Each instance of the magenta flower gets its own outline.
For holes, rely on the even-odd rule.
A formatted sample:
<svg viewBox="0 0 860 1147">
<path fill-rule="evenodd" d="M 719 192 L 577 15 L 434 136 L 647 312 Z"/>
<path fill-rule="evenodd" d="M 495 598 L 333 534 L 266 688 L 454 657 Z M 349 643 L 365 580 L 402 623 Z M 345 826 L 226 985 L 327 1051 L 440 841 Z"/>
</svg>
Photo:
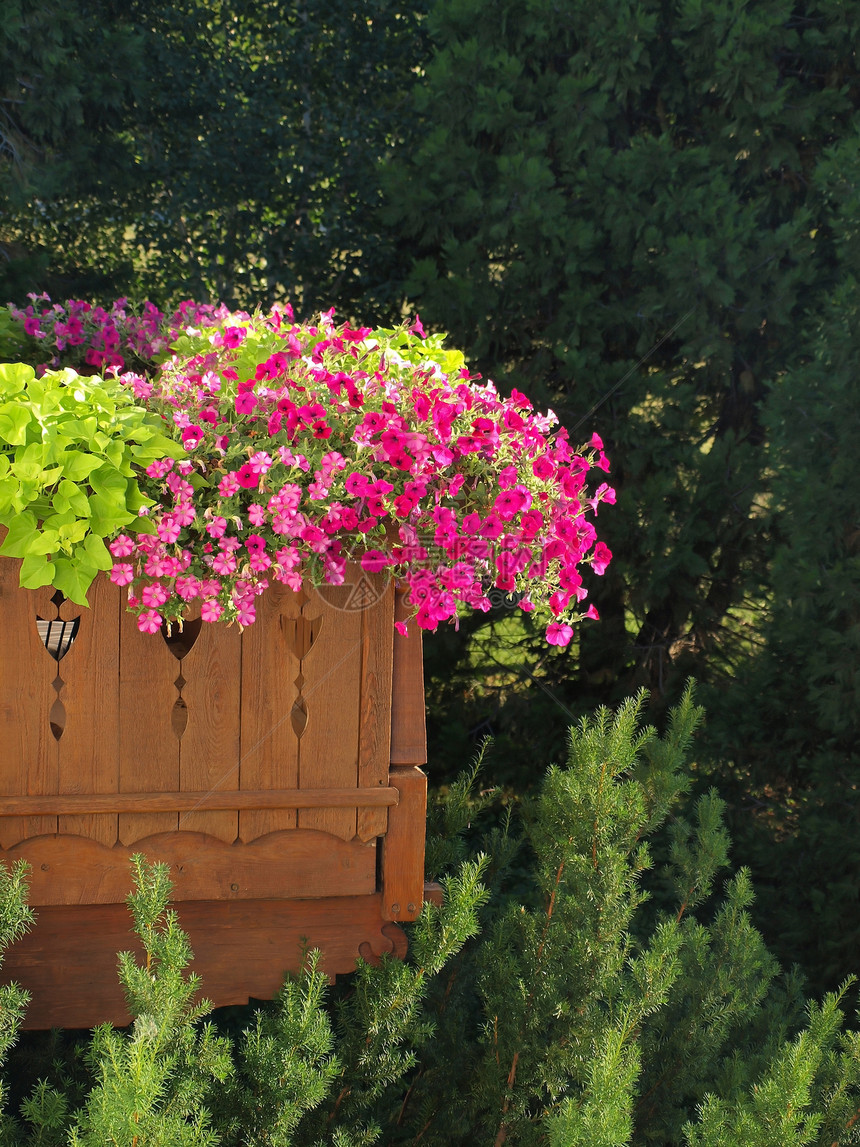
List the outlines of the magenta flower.
<svg viewBox="0 0 860 1147">
<path fill-rule="evenodd" d="M 160 582 L 155 582 L 143 587 L 141 594 L 141 600 L 145 606 L 150 607 L 157 608 L 164 604 L 168 599 L 169 595 L 168 591 Z"/>
<path fill-rule="evenodd" d="M 204 438 L 204 433 L 203 429 L 200 425 L 192 424 L 184 428 L 181 433 L 182 442 L 186 449 L 190 450 L 195 448 L 200 445 Z"/>
<path fill-rule="evenodd" d="M 238 347 L 245 339 L 248 333 L 246 327 L 225 327 L 223 341 L 224 346 L 232 349 Z"/>
<path fill-rule="evenodd" d="M 387 568 L 390 563 L 389 557 L 383 551 L 373 549 L 367 551 L 362 555 L 360 565 L 366 571 L 372 573 L 377 573 Z"/>
<path fill-rule="evenodd" d="M 500 536 L 504 529 L 504 524 L 501 518 L 496 514 L 492 512 L 484 516 L 480 529 L 481 535 L 486 538 L 496 538 Z"/>
<path fill-rule="evenodd" d="M 110 580 L 115 584 L 119 586 L 124 586 L 129 584 L 133 581 L 134 573 L 132 565 L 127 563 L 121 563 L 113 565 L 110 575 Z"/>
<path fill-rule="evenodd" d="M 156 527 L 158 537 L 164 542 L 169 544 L 178 540 L 181 530 L 179 523 L 172 515 L 165 515 Z"/>
<path fill-rule="evenodd" d="M 208 623 L 214 622 L 222 615 L 223 609 L 218 600 L 206 599 L 201 606 L 201 619 Z"/>
<path fill-rule="evenodd" d="M 612 558 L 612 554 L 608 547 L 604 542 L 598 542 L 595 546 L 592 556 L 591 563 L 595 573 L 599 575 L 603 575 Z"/>
<path fill-rule="evenodd" d="M 116 558 L 129 556 L 134 553 L 135 545 L 131 538 L 124 534 L 121 534 L 110 543 L 108 547 L 112 555 Z"/>
<path fill-rule="evenodd" d="M 265 540 L 259 534 L 252 534 L 246 538 L 245 545 L 250 554 L 257 554 L 265 552 L 266 546 Z"/>
<path fill-rule="evenodd" d="M 573 628 L 569 625 L 556 622 L 552 622 L 547 626 L 546 635 L 546 639 L 548 643 L 561 647 L 567 646 L 573 635 Z"/>
<path fill-rule="evenodd" d="M 228 576 L 236 571 L 237 567 L 237 562 L 232 553 L 221 551 L 212 558 L 212 567 L 215 572 L 222 576 Z"/>
<path fill-rule="evenodd" d="M 234 496 L 240 490 L 240 483 L 235 473 L 228 473 L 220 481 L 218 487 L 219 495 L 223 498 L 228 498 Z"/>
<path fill-rule="evenodd" d="M 240 626 L 246 627 L 254 623 L 256 615 L 253 599 L 242 599 L 236 606 L 237 620 Z"/>
<path fill-rule="evenodd" d="M 137 623 L 139 630 L 146 633 L 154 633 L 160 630 L 163 620 L 160 614 L 155 609 L 149 608 L 139 615 Z"/>
<path fill-rule="evenodd" d="M 272 561 L 268 554 L 263 551 L 258 551 L 250 554 L 249 559 L 250 568 L 256 573 L 262 573 L 272 565 Z"/>
<path fill-rule="evenodd" d="M 250 463 L 246 463 L 239 468 L 235 473 L 235 478 L 241 488 L 251 489 L 255 489 L 259 487 L 260 475 Z"/>
</svg>

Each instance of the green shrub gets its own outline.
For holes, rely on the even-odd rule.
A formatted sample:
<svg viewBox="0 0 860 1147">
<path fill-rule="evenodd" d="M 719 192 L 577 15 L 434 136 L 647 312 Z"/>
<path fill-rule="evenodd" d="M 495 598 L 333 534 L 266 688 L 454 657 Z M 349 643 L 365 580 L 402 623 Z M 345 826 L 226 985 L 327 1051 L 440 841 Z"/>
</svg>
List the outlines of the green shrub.
<svg viewBox="0 0 860 1147">
<path fill-rule="evenodd" d="M 193 1002 L 200 984 L 185 972 L 191 954 L 175 914 L 167 910 L 170 887 L 164 870 L 135 860 L 137 889 L 129 901 L 147 956 L 143 969 L 126 953 L 118 966 L 135 1021 L 127 1031 L 98 1028 L 72 1074 L 35 1070 L 30 1094 L 2 1125 L 5 1143 L 103 1145 L 205 1144 L 308 1147 L 419 1143 L 425 1147 L 509 1143 L 578 1147 L 662 1144 L 692 1147 L 831 1147 L 860 1142 L 860 1034 L 842 1030 L 845 990 L 805 1006 L 796 976 L 782 976 L 747 915 L 753 891 L 744 870 L 728 880 L 721 898 L 713 895 L 717 876 L 726 867 L 728 842 L 719 797 L 706 793 L 681 817 L 678 804 L 689 786 L 685 761 L 700 713 L 688 688 L 663 738 L 639 723 L 645 695 L 583 721 L 570 734 L 568 766 L 552 769 L 518 821 L 506 814 L 481 832 L 492 796 L 472 797 L 475 769 L 435 799 L 430 853 L 446 888 L 444 907 L 427 906 L 412 931 L 408 960 L 383 959 L 328 987 L 312 952 L 271 1003 L 204 1017 L 208 1005 Z M 2 885 L 7 942 L 21 926 L 21 874 Z M 668 857 L 658 869 L 651 860 L 649 840 Z M 487 851 L 468 855 L 477 836 Z"/>
</svg>

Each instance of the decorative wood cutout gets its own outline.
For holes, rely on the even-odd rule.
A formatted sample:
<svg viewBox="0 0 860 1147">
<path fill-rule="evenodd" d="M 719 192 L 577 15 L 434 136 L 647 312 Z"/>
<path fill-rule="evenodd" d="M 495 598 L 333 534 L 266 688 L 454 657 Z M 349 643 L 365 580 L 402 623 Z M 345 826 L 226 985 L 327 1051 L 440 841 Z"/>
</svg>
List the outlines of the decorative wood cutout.
<svg viewBox="0 0 860 1147">
<path fill-rule="evenodd" d="M 56 610 L 56 617 L 45 619 L 37 614 L 36 627 L 40 638 L 47 652 L 58 664 L 57 674 L 52 684 L 57 695 L 52 704 L 49 713 L 49 726 L 54 739 L 59 741 L 65 729 L 66 719 L 66 710 L 60 695 L 65 685 L 59 670 L 59 663 L 72 647 L 79 630 L 80 616 L 66 620 L 60 616 L 60 608 L 66 600 L 63 594 L 58 589 L 50 599 Z"/>
<path fill-rule="evenodd" d="M 299 741 L 307 728 L 308 720 L 307 704 L 302 692 L 305 681 L 302 663 L 316 641 L 323 623 L 322 615 L 311 618 L 304 616 L 304 609 L 309 600 L 303 589 L 299 598 L 301 612 L 297 617 L 281 619 L 286 623 L 289 647 L 298 661 L 298 672 L 294 680 L 297 692 L 291 711 L 291 724 L 296 736 Z"/>
<path fill-rule="evenodd" d="M 56 591 L 50 600 L 56 608 L 56 616 L 47 620 L 37 615 L 36 626 L 41 640 L 50 656 L 59 662 L 70 649 L 78 633 L 80 622 L 80 616 L 70 620 L 63 620 L 60 615 L 60 607 L 66 600 L 64 596 L 60 591 Z"/>
<path fill-rule="evenodd" d="M 171 625 L 163 624 L 161 630 L 162 636 L 169 649 L 180 662 L 192 649 L 199 636 L 202 624 L 202 618 L 197 618 L 192 620 L 185 620 L 181 626 L 176 622 Z"/>
<path fill-rule="evenodd" d="M 202 618 L 184 621 L 181 626 L 177 624 L 169 625 L 165 622 L 162 626 L 161 634 L 170 652 L 181 662 L 193 647 L 199 636 L 202 623 Z M 188 711 L 187 704 L 182 694 L 182 689 L 187 683 L 181 671 L 174 682 L 178 695 L 171 711 L 171 726 L 176 737 L 181 740 L 188 723 Z"/>
</svg>

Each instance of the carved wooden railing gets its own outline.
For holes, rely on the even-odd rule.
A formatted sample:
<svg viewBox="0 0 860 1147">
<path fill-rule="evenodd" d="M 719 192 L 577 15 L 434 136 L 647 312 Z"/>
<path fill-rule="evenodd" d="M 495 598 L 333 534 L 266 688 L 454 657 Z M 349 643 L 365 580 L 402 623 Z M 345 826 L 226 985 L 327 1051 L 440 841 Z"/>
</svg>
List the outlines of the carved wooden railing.
<svg viewBox="0 0 860 1147">
<path fill-rule="evenodd" d="M 258 602 L 258 620 L 245 631 L 193 621 L 170 637 L 140 634 L 118 591 L 104 576 L 92 585 L 89 610 L 75 606 L 50 589 L 28 592 L 17 589 L 18 562 L 0 558 L 0 858 L 27 860 L 38 925 L 7 957 L 6 972 L 33 991 L 28 1026 L 86 1026 L 108 1018 L 121 1023 L 126 1014 L 115 976 L 115 951 L 129 946 L 129 920 L 124 901 L 131 887 L 129 857 L 135 852 L 169 863 L 183 926 L 188 929 L 207 996 L 222 1004 L 273 994 L 287 969 L 299 966 L 302 941 L 322 948 L 328 974 L 352 970 L 357 957 L 405 951 L 405 937 L 393 922 L 414 919 L 422 904 L 426 758 L 420 633 L 403 638 L 394 631 L 395 591 L 376 578 L 354 571 L 354 582 L 298 594 L 275 583 Z"/>
</svg>

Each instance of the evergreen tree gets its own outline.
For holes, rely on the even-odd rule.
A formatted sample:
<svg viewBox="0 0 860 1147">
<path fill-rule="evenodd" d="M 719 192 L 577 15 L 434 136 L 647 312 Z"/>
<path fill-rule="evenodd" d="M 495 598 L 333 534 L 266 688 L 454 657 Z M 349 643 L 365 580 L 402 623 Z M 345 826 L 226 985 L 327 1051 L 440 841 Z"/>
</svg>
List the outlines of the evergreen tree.
<svg viewBox="0 0 860 1147">
<path fill-rule="evenodd" d="M 252 308 L 286 298 L 310 314 L 314 308 L 389 312 L 399 303 L 397 243 L 381 234 L 377 219 L 380 196 L 377 167 L 382 157 L 411 134 L 404 95 L 424 54 L 420 28 L 423 3 L 406 8 L 374 0 L 357 7 L 342 0 L 285 5 L 276 1 L 75 0 L 52 7 L 45 18 L 71 92 L 42 83 L 34 95 L 25 84 L 13 87 L 40 163 L 30 167 L 17 199 L 6 204 L 0 235 L 9 256 L 19 255 L 16 277 L 7 276 L 7 294 L 22 288 L 70 293 L 128 294 L 165 304 L 190 297 Z M 0 54 L 42 62 L 31 14 L 0 31 Z M 118 49 L 110 64 L 101 68 L 101 53 Z M 46 123 L 39 113 L 47 103 L 53 118 Z M 103 110 L 93 122 L 87 111 L 94 105 Z M 43 251 L 40 267 L 32 267 L 32 255 Z"/>
<path fill-rule="evenodd" d="M 855 271 L 860 253 L 860 139 L 856 134 L 830 149 L 816 172 L 816 191 L 828 208 L 828 223 L 816 240 L 831 250 L 835 281 L 818 309 L 809 311 L 804 327 L 809 344 L 771 394 L 765 411 L 773 471 L 768 527 L 775 541 L 767 615 L 759 630 L 763 646 L 733 682 L 711 693 L 710 752 L 732 765 L 723 773 L 737 806 L 733 833 L 755 867 L 762 894 L 762 920 L 781 960 L 801 962 L 815 982 L 832 990 L 854 968 L 860 937 L 860 849 L 856 828 L 860 811 L 857 782 L 860 697 L 860 483 L 856 464 L 860 443 L 860 428 L 855 413 L 860 405 L 860 282 Z M 743 703 L 752 694 L 759 699 L 754 708 Z"/>
<path fill-rule="evenodd" d="M 688 672 L 704 681 L 729 679 L 750 653 L 750 613 L 764 597 L 771 540 L 763 526 L 771 474 L 762 406 L 806 341 L 804 317 L 831 288 L 835 270 L 832 245 L 824 240 L 831 208 L 818 192 L 816 172 L 836 142 L 853 136 L 858 97 L 854 64 L 860 26 L 853 8 L 826 0 L 809 3 L 678 0 L 663 2 L 504 0 L 489 13 L 482 0 L 438 0 L 427 19 L 435 50 L 416 92 L 416 111 L 424 117 L 424 138 L 414 153 L 400 152 L 388 172 L 389 219 L 413 242 L 414 262 L 406 288 L 432 326 L 447 330 L 483 373 L 550 403 L 576 437 L 597 430 L 607 443 L 618 499 L 602 526 L 616 560 L 591 591 L 602 616 L 567 653 L 546 659 L 526 632 L 505 664 L 520 675 L 521 708 L 493 713 L 496 694 L 472 686 L 466 721 L 542 745 L 543 714 L 529 724 L 533 672 L 575 712 L 646 684 L 655 704 L 676 695 Z M 466 629 L 460 655 L 477 662 L 479 676 L 498 677 L 497 667 Z"/>
<path fill-rule="evenodd" d="M 509 816 L 482 833 L 474 820 L 491 815 L 486 796 L 473 800 L 474 770 L 438 798 L 432 819 L 442 837 L 433 844 L 434 863 L 448 868 L 443 907 L 428 904 L 413 929 L 407 962 L 385 958 L 328 988 L 312 953 L 271 1003 L 206 1020 L 195 977 L 187 975 L 188 943 L 167 903 L 170 888 L 163 869 L 135 862 L 137 891 L 129 898 L 146 961 L 121 956 L 120 973 L 135 1022 L 126 1032 L 96 1028 L 75 1082 L 39 1070 L 18 1111 L 6 1114 L 0 1141 L 22 1147 L 110 1144 L 133 1146 L 218 1143 L 226 1147 L 360 1147 L 372 1144 L 550 1144 L 556 1147 L 783 1147 L 841 1147 L 860 1142 L 860 1031 L 845 1028 L 845 987 L 818 1003 L 805 1004 L 795 976 L 782 977 L 748 916 L 752 892 L 743 869 L 716 895 L 717 876 L 726 868 L 728 840 L 717 795 L 689 798 L 688 752 L 701 714 L 688 689 L 662 737 L 640 723 L 645 696 L 582 720 L 571 732 L 567 765 L 551 769 L 517 827 Z M 3 918 L 20 919 L 21 886 L 9 879 L 0 885 Z M 489 851 L 465 860 L 476 833 Z M 654 866 L 652 847 L 667 863 Z"/>
</svg>

